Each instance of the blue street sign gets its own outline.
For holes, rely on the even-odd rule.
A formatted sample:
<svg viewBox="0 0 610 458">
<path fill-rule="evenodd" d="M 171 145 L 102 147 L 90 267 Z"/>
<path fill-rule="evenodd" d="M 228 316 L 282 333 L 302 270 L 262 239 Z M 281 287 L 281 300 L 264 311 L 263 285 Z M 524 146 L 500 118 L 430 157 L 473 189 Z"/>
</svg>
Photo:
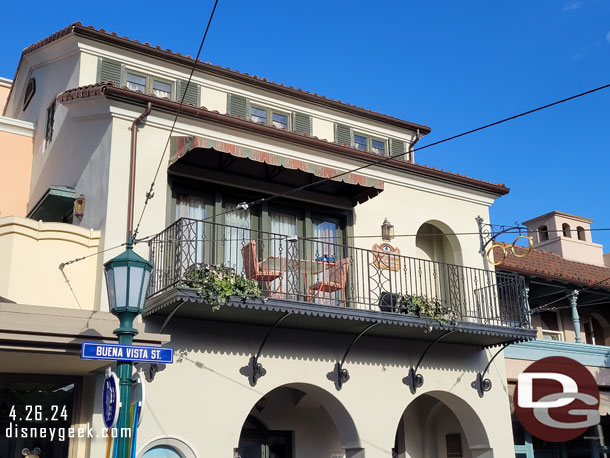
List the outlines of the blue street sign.
<svg viewBox="0 0 610 458">
<path fill-rule="evenodd" d="M 138 346 L 130 345 L 109 344 L 89 342 L 82 342 L 81 359 L 109 360 L 118 361 L 161 363 L 169 364 L 173 363 L 173 348 L 167 347 Z"/>
</svg>

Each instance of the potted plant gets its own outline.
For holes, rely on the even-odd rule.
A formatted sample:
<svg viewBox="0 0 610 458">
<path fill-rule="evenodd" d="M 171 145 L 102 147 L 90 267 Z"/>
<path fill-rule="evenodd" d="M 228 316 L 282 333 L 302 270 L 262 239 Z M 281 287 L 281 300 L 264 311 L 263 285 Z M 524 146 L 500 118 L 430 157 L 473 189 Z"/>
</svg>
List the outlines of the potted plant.
<svg viewBox="0 0 610 458">
<path fill-rule="evenodd" d="M 185 274 L 182 281 L 182 285 L 196 290 L 197 294 L 203 298 L 205 302 L 211 305 L 213 310 L 218 310 L 221 306 L 226 304 L 231 297 L 237 296 L 244 300 L 251 298 L 263 297 L 257 282 L 248 279 L 241 275 L 237 275 L 232 268 L 222 265 L 218 265 L 198 264 L 189 268 Z"/>
<path fill-rule="evenodd" d="M 425 296 L 411 295 L 402 295 L 399 299 L 398 303 L 400 308 L 407 314 L 431 319 L 442 325 L 449 324 L 453 325 L 456 321 L 456 314 L 452 307 L 445 305 L 442 301 L 437 298 L 429 298 Z"/>
</svg>

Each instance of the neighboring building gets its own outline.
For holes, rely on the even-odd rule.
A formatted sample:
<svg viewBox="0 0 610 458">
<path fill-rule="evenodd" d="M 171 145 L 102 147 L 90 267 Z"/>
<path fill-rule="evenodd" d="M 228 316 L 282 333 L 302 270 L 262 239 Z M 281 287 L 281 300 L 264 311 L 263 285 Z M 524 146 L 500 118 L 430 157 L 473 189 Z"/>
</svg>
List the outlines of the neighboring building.
<svg viewBox="0 0 610 458">
<path fill-rule="evenodd" d="M 532 362 L 548 356 L 565 356 L 579 361 L 589 369 L 597 381 L 601 395 L 601 425 L 590 430 L 580 438 L 564 443 L 547 443 L 532 437 L 514 418 L 515 444 L 518 458 L 548 457 L 553 458 L 590 458 L 607 457 L 610 444 L 610 350 L 610 269 L 602 265 L 602 246 L 592 242 L 589 219 L 558 212 L 552 212 L 530 220 L 525 223 L 534 241 L 534 250 L 525 257 L 506 256 L 505 262 L 496 267 L 497 271 L 525 275 L 528 292 L 529 304 L 532 311 L 532 324 L 537 333 L 537 340 L 509 346 L 505 352 L 509 392 L 512 396 L 517 376 Z M 496 260 L 501 255 L 496 251 Z"/>
<path fill-rule="evenodd" d="M 11 254 L 9 284 L 0 284 L 0 296 L 17 303 L 0 305 L 0 324 L 14 316 L 23 331 L 0 335 L 0 384 L 21 392 L 34 377 L 50 392 L 66 386 L 74 425 L 90 420 L 99 431 L 103 365 L 79 360 L 76 352 L 82 340 L 112 340 L 102 264 L 119 253 L 125 239 L 131 124 L 150 104 L 152 111 L 139 128 L 135 182 L 136 222 L 160 160 L 161 170 L 139 229 L 136 250 L 155 265 L 139 338 L 144 343 L 168 343 L 176 350 L 176 363 L 166 367 L 144 367 L 150 381 L 143 421 L 138 431 L 138 457 L 271 456 L 280 458 L 337 457 L 513 457 L 510 413 L 506 395 L 506 373 L 502 356 L 493 361 L 489 375 L 495 387 L 481 398 L 471 384 L 497 346 L 509 341 L 533 339 L 522 276 L 486 270 L 476 239 L 455 234 L 474 231 L 478 214 L 489 220 L 489 206 L 508 191 L 507 187 L 416 164 L 411 148 L 430 128 L 231 70 L 198 61 L 190 86 L 186 82 L 194 61 L 188 57 L 76 23 L 23 50 L 4 116 L 34 124 L 32 169 L 26 214 L 42 223 L 22 218 L 0 218 L 0 247 Z M 229 301 L 218 309 L 184 283 L 203 264 L 225 265 L 259 284 L 266 298 Z M 103 456 L 105 441 L 75 438 L 60 449 L 44 442 L 43 456 L 66 457 Z M 397 234 L 417 234 L 382 241 L 380 226 L 388 216 Z M 163 151 L 181 98 L 185 100 L 164 158 Z M 417 372 L 423 379 L 407 377 L 429 345 L 442 336 L 426 353 Z M 13 444 L 9 452 L 39 446 L 34 439 Z M 45 244 L 50 250 L 32 270 L 33 255 Z M 59 263 L 87 256 L 97 251 L 101 255 L 58 267 Z M 26 107 L 27 89 L 35 79 L 36 91 Z M 44 275 L 45 287 L 26 287 Z M 259 378 L 253 376 L 256 361 L 264 367 Z M 380 158 L 404 153 L 404 157 L 377 163 Z M 246 209 L 239 203 L 268 198 Z M 49 358 L 46 347 L 54 348 L 57 354 Z M 27 322 L 37 323 L 26 335 Z M 408 387 L 409 379 L 423 382 Z M 294 187 L 316 185 L 294 192 Z"/>
<path fill-rule="evenodd" d="M 21 120 L 16 117 L 0 116 L 0 161 L 3 165 L 0 169 L 0 217 L 7 216 L 25 216 L 31 176 L 33 139 L 35 128 L 33 123 Z M 4 78 L 0 78 L 0 113 L 3 113 L 10 91 L 12 81 Z"/>
</svg>

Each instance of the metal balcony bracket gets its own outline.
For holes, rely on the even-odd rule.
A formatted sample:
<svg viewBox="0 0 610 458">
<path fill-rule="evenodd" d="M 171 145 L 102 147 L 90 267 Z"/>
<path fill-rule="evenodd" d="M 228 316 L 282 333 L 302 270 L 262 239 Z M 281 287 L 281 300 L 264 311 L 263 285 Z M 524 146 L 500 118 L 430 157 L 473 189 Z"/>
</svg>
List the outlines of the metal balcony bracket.
<svg viewBox="0 0 610 458">
<path fill-rule="evenodd" d="M 334 372 L 334 380 L 337 390 L 341 390 L 342 387 L 350 378 L 348 370 L 343 368 L 343 364 L 344 364 L 347 358 L 349 353 L 357 341 L 367 332 L 376 325 L 380 324 L 378 321 L 369 325 L 354 338 L 349 345 L 342 359 L 338 361 L 335 365 L 333 372 Z"/>
<path fill-rule="evenodd" d="M 514 340 L 504 343 L 501 347 L 493 356 L 489 361 L 482 372 L 478 372 L 475 380 L 471 384 L 472 388 L 476 390 L 481 398 L 484 396 L 484 393 L 490 391 L 492 387 L 492 383 L 490 379 L 486 379 L 485 376 L 491 364 L 498 355 L 508 346 L 518 341 Z"/>
<path fill-rule="evenodd" d="M 515 226 L 510 226 L 486 224 L 481 216 L 477 216 L 475 219 L 477 223 L 478 227 L 480 242 L 480 249 L 479 253 L 484 257 L 486 254 L 486 250 L 488 245 L 496 240 L 496 238 L 502 234 L 512 231 L 518 231 L 518 235 L 522 235 L 523 231 L 527 232 L 527 228 L 524 228 L 519 222 L 515 222 Z"/>
<path fill-rule="evenodd" d="M 239 371 L 244 375 L 246 375 L 249 379 L 251 386 L 255 386 L 260 378 L 266 374 L 266 371 L 258 360 L 264 347 L 264 346 L 272 333 L 282 321 L 292 314 L 292 312 L 287 312 L 279 318 L 267 332 L 256 354 L 251 357 L 247 366 Z"/>
<path fill-rule="evenodd" d="M 410 367 L 409 371 L 407 376 L 402 379 L 403 383 L 408 386 L 412 394 L 416 393 L 417 388 L 423 386 L 424 380 L 423 375 L 416 373 L 423 359 L 429 350 L 437 343 L 445 337 L 450 334 L 457 331 L 455 330 L 449 330 L 439 336 L 433 341 L 428 345 L 420 357 L 415 367 Z"/>
</svg>

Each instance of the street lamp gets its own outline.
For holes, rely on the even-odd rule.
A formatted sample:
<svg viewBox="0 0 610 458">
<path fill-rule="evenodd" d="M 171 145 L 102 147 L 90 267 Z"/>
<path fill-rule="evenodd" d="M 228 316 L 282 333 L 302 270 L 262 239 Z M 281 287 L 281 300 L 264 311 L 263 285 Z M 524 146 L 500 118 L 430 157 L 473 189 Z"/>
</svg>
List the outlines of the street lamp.
<svg viewBox="0 0 610 458">
<path fill-rule="evenodd" d="M 121 345 L 131 345 L 137 332 L 133 325 L 134 318 L 143 311 L 151 273 L 153 267 L 151 263 L 135 253 L 132 248 L 132 240 L 129 236 L 125 251 L 104 264 L 110 310 L 119 320 L 121 326 L 113 331 L 118 338 Z M 122 432 L 130 428 L 130 411 L 132 375 L 132 366 L 130 361 L 117 361 L 117 375 L 119 379 L 121 407 L 118 422 L 118 458 L 128 458 L 131 437 L 122 437 Z"/>
</svg>

